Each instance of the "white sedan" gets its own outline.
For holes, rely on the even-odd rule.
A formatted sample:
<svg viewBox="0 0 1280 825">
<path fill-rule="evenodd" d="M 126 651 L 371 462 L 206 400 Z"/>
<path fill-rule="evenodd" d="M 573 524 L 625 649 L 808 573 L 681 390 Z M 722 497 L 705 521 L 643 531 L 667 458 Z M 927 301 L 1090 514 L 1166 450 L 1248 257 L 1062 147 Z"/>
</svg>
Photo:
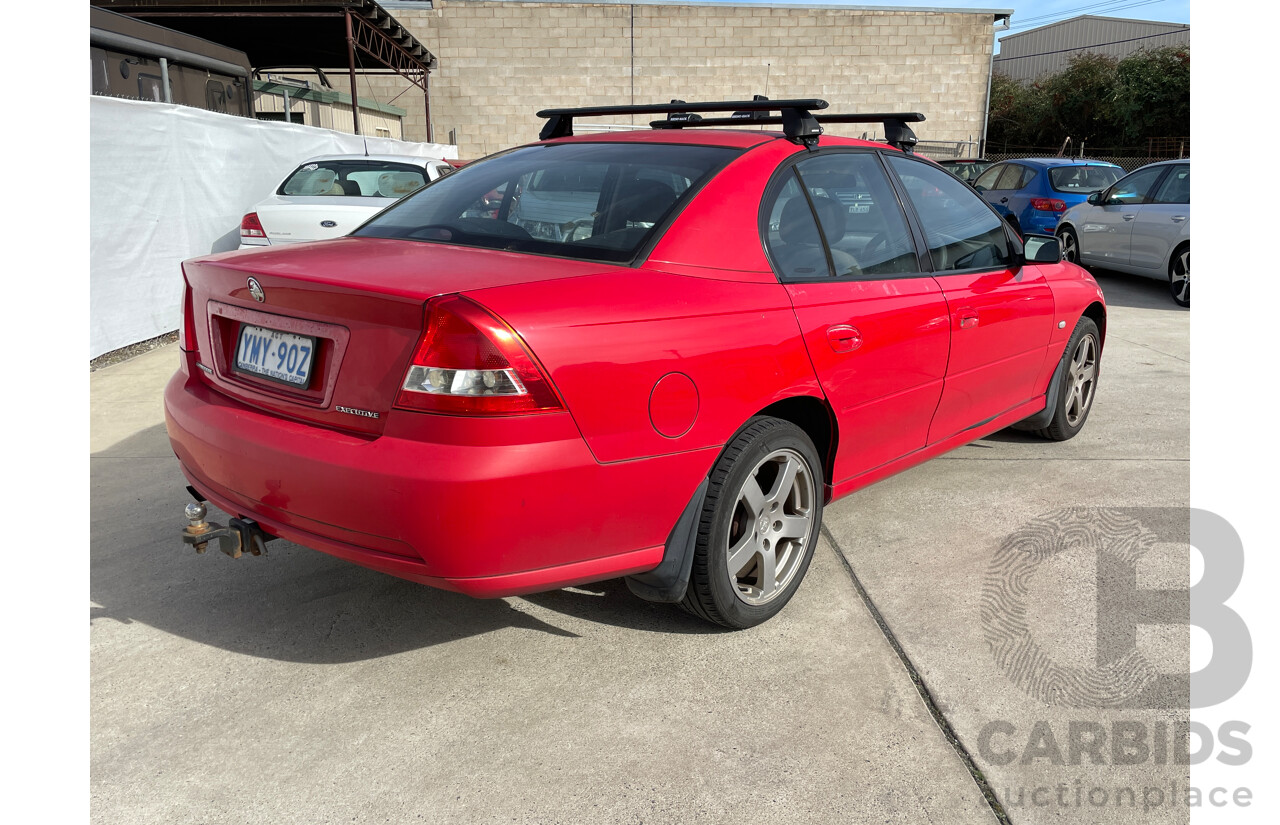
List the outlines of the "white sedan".
<svg viewBox="0 0 1280 825">
<path fill-rule="evenodd" d="M 390 155 L 328 155 L 309 159 L 288 175 L 274 193 L 242 218 L 239 249 L 247 249 L 343 236 L 398 199 L 453 171 L 453 166 L 442 160 L 421 157 Z"/>
<path fill-rule="evenodd" d="M 1087 202 L 1072 207 L 1063 214 L 1056 229 L 1064 259 L 1084 265 L 1093 265 L 1167 281 L 1174 301 L 1183 307 L 1190 304 L 1190 160 L 1184 159 L 1159 162 L 1145 166 L 1121 179 L 1104 191 L 1090 195 Z"/>
</svg>

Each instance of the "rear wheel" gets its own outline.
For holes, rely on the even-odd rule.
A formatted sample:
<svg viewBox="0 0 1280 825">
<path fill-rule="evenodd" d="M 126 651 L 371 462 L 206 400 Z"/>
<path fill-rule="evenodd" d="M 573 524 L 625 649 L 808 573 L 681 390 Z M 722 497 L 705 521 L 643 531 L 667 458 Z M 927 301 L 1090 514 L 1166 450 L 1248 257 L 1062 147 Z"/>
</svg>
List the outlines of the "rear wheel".
<svg viewBox="0 0 1280 825">
<path fill-rule="evenodd" d="M 821 523 L 823 487 L 821 465 L 812 442 L 798 426 L 775 418 L 756 418 L 734 438 L 713 469 L 699 525 L 691 576 L 682 607 L 695 615 L 730 628 L 746 628 L 762 623 L 780 611 L 798 589 L 812 558 Z"/>
<path fill-rule="evenodd" d="M 1171 296 L 1178 305 L 1189 308 L 1190 298 L 1190 278 L 1189 269 L 1190 255 L 1189 244 L 1176 251 L 1171 262 L 1169 275 Z"/>
<path fill-rule="evenodd" d="M 1057 231 L 1061 253 L 1062 260 L 1075 264 L 1080 264 L 1080 253 L 1078 239 L 1073 229 L 1069 227 L 1062 227 Z"/>
</svg>

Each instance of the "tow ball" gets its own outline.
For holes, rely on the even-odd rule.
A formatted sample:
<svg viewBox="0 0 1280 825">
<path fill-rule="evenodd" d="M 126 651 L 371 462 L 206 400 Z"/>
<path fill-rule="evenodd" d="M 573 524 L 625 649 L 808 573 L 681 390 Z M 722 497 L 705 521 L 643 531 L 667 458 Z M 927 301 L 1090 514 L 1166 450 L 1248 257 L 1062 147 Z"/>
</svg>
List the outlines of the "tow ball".
<svg viewBox="0 0 1280 825">
<path fill-rule="evenodd" d="M 197 500 L 186 505 L 185 516 L 189 523 L 182 531 L 182 542 L 194 547 L 197 553 L 202 554 L 206 552 L 210 543 L 216 540 L 221 551 L 232 558 L 239 558 L 246 552 L 255 556 L 266 555 L 265 543 L 275 537 L 265 534 L 256 522 L 249 519 L 229 518 L 226 527 L 206 520 L 207 508 L 203 500 L 193 492 Z"/>
</svg>

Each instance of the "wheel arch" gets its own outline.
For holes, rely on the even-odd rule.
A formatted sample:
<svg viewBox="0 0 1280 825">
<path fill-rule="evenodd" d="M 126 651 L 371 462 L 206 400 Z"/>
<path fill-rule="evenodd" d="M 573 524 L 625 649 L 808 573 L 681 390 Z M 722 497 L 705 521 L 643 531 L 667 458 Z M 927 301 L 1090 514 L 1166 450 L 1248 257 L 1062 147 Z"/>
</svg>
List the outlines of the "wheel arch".
<svg viewBox="0 0 1280 825">
<path fill-rule="evenodd" d="M 1098 326 L 1100 339 L 1099 344 L 1100 351 L 1105 344 L 1107 319 L 1105 307 L 1100 301 L 1094 301 L 1082 312 L 1082 317 L 1089 317 Z"/>
<path fill-rule="evenodd" d="M 1169 276 L 1172 270 L 1173 263 L 1182 250 L 1191 246 L 1189 237 L 1180 240 L 1173 245 L 1165 262 L 1164 271 L 1166 276 Z"/>
<path fill-rule="evenodd" d="M 836 419 L 827 399 L 810 395 L 798 395 L 777 401 L 756 412 L 752 417 L 768 416 L 788 421 L 803 430 L 813 443 L 823 463 L 824 480 L 829 487 L 833 476 L 834 462 L 839 435 Z"/>
</svg>

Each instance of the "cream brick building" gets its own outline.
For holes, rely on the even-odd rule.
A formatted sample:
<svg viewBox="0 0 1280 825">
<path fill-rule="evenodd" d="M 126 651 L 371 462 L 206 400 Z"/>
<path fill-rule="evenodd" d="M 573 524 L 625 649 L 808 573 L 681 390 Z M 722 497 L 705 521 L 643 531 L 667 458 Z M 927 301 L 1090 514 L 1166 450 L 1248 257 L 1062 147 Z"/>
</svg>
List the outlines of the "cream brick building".
<svg viewBox="0 0 1280 825">
<path fill-rule="evenodd" d="M 461 157 L 472 158 L 536 139 L 541 122 L 533 113 L 551 107 L 658 102 L 745 99 L 762 92 L 771 98 L 820 97 L 830 101 L 832 112 L 921 111 L 928 119 L 914 128 L 921 141 L 975 141 L 983 134 L 995 25 L 1013 13 L 1007 10 L 925 9 L 822 4 L 785 6 L 676 3 L 663 0 L 581 3 L 438 0 L 431 2 L 384 2 L 380 3 L 440 60 L 431 77 L 431 116 L 435 141 L 444 141 L 455 130 Z M 361 76 L 359 93 L 406 108 L 405 139 L 428 140 L 422 95 L 396 76 Z M 868 128 L 858 125 L 828 125 L 831 133 L 859 136 Z M 609 122 L 630 125 L 630 118 Z"/>
</svg>

